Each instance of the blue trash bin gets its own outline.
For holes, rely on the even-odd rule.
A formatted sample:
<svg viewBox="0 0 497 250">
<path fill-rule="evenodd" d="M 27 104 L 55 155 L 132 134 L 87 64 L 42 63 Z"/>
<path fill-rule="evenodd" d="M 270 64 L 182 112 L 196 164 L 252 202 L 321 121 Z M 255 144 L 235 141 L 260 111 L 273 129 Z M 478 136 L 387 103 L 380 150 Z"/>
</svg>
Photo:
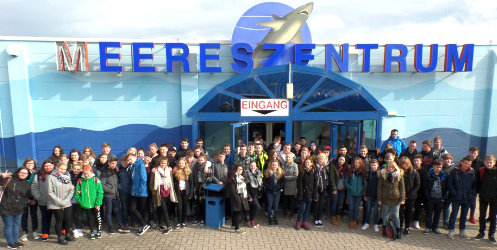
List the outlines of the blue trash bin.
<svg viewBox="0 0 497 250">
<path fill-rule="evenodd" d="M 213 184 L 208 185 L 203 188 L 206 190 L 206 215 L 205 222 L 206 226 L 216 228 L 220 228 L 225 222 L 225 201 L 224 197 L 222 193 L 223 185 Z"/>
</svg>

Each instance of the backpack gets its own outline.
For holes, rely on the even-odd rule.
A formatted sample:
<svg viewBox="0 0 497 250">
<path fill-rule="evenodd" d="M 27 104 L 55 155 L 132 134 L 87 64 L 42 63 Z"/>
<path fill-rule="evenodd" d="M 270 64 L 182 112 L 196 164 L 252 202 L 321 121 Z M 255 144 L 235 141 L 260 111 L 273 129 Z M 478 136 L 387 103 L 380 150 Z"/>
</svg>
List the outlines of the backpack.
<svg viewBox="0 0 497 250">
<path fill-rule="evenodd" d="M 392 217 L 389 217 L 386 226 L 386 232 L 387 236 L 393 239 L 395 239 L 397 232 L 394 221 L 393 221 Z"/>
</svg>

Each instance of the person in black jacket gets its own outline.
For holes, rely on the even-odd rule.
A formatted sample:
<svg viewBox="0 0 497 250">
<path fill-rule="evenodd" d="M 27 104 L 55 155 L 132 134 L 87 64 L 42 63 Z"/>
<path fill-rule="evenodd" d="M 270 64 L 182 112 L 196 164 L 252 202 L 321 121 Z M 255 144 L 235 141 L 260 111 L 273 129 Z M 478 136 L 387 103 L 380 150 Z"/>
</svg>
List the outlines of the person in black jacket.
<svg viewBox="0 0 497 250">
<path fill-rule="evenodd" d="M 480 168 L 477 174 L 477 189 L 480 196 L 480 203 L 479 234 L 475 238 L 475 240 L 479 240 L 483 239 L 485 235 L 486 221 L 485 215 L 486 216 L 488 207 L 490 207 L 490 212 L 489 216 L 490 220 L 490 224 L 488 236 L 489 239 L 492 244 L 497 244 L 495 237 L 496 226 L 497 204 L 497 171 L 495 167 L 496 161 L 495 157 L 492 155 L 488 155 L 485 160 L 485 168 Z"/>
<path fill-rule="evenodd" d="M 460 236 L 464 238 L 469 239 L 465 231 L 466 226 L 465 225 L 468 213 L 472 199 L 476 196 L 476 174 L 474 170 L 471 166 L 472 160 L 468 157 L 464 157 L 460 163 L 460 167 L 455 169 L 449 176 L 447 183 L 447 188 L 449 193 L 449 197 L 452 201 L 452 209 L 449 220 L 449 238 L 453 240 L 456 219 L 460 208 L 461 212 L 459 220 L 459 224 Z"/>
<path fill-rule="evenodd" d="M 268 218 L 268 222 L 269 226 L 278 226 L 278 207 L 281 193 L 285 185 L 285 181 L 284 170 L 282 169 L 278 160 L 274 160 L 270 162 L 270 163 L 268 168 L 264 172 L 264 178 L 263 180 L 265 189 L 267 205 L 266 203 L 266 210 Z"/>
<path fill-rule="evenodd" d="M 186 227 L 187 205 L 188 200 L 192 197 L 191 176 L 192 172 L 189 167 L 186 160 L 184 158 L 180 158 L 177 162 L 177 166 L 173 169 L 172 173 L 174 178 L 173 177 L 174 186 L 178 201 L 176 208 L 176 215 L 178 222 L 176 228 L 180 227 L 185 228 Z"/>
<path fill-rule="evenodd" d="M 30 185 L 27 181 L 30 176 L 29 170 L 25 167 L 20 167 L 13 175 L 7 171 L 0 176 L 0 185 L 4 187 L 3 197 L 0 203 L 0 212 L 4 225 L 3 232 L 7 242 L 7 247 L 11 249 L 16 249 L 24 245 L 18 241 L 19 227 L 24 208 L 27 204 L 31 193 Z"/>
<path fill-rule="evenodd" d="M 258 200 L 260 195 L 259 194 L 263 186 L 263 182 L 260 170 L 257 167 L 257 163 L 253 160 L 249 163 L 249 167 L 246 171 L 245 176 L 247 177 L 248 185 L 248 192 L 250 193 L 251 199 L 249 199 L 250 212 L 249 213 L 249 227 L 254 228 L 259 227 L 259 224 L 255 221 L 255 217 L 256 217 L 261 208 L 260 204 Z"/>
<path fill-rule="evenodd" d="M 227 190 L 228 196 L 231 202 L 231 210 L 233 213 L 233 223 L 235 228 L 235 232 L 242 234 L 246 233 L 240 227 L 240 223 L 243 211 L 249 211 L 249 207 L 248 200 L 252 199 L 247 189 L 247 181 L 244 170 L 244 166 L 240 164 L 235 164 L 229 175 L 226 186 Z"/>
<path fill-rule="evenodd" d="M 130 231 L 125 227 L 125 222 L 119 197 L 118 184 L 119 186 L 119 174 L 117 171 L 118 159 L 114 157 L 111 157 L 108 162 L 108 166 L 106 168 L 102 169 L 100 178 L 104 192 L 104 206 L 105 218 L 107 222 L 108 226 L 108 234 L 111 235 L 115 233 L 112 228 L 113 224 L 112 212 L 115 210 L 117 215 L 119 226 L 120 226 L 118 230 L 121 233 L 125 233 Z"/>
<path fill-rule="evenodd" d="M 404 225 L 404 234 L 407 235 L 410 233 L 410 225 L 413 213 L 414 204 L 418 195 L 418 191 L 421 185 L 420 177 L 418 171 L 414 169 L 409 158 L 405 156 L 399 159 L 399 165 L 404 171 L 404 181 L 406 197 L 405 204 L 400 206 L 400 226 Z"/>
<path fill-rule="evenodd" d="M 304 162 L 304 164 L 300 165 L 299 174 L 297 180 L 297 199 L 300 200 L 300 208 L 298 214 L 296 223 L 295 228 L 297 231 L 301 227 L 309 231 L 309 227 L 307 221 L 310 206 L 312 201 L 318 201 L 318 180 L 315 167 L 311 159 L 307 158 Z"/>
<path fill-rule="evenodd" d="M 442 160 L 435 159 L 433 162 L 433 167 L 429 169 L 426 177 L 423 184 L 424 186 L 425 197 L 427 198 L 426 207 L 426 228 L 423 234 L 428 234 L 432 231 L 437 234 L 442 234 L 438 228 L 439 222 L 443 208 L 444 202 L 446 198 L 446 173 L 442 170 L 443 164 Z"/>
<path fill-rule="evenodd" d="M 378 160 L 374 159 L 370 161 L 370 165 L 366 175 L 366 186 L 364 190 L 364 196 L 365 206 L 363 211 L 365 215 L 364 216 L 365 218 L 363 226 L 361 228 L 363 231 L 369 228 L 371 210 L 374 210 L 373 227 L 375 232 L 379 232 L 379 207 L 377 197 L 378 175 L 379 164 Z"/>
<path fill-rule="evenodd" d="M 400 158 L 404 157 L 408 157 L 411 162 L 413 162 L 414 156 L 418 154 L 417 147 L 417 141 L 415 140 L 411 140 L 409 144 L 408 148 L 407 148 L 403 151 L 401 153 L 399 157 Z"/>
<path fill-rule="evenodd" d="M 485 165 L 483 161 L 478 157 L 479 155 L 479 148 L 477 147 L 471 147 L 470 149 L 469 147 L 469 152 L 468 156 L 471 160 L 472 161 L 471 166 L 471 168 L 475 170 L 476 173 L 478 173 L 479 169 L 485 167 Z M 477 223 L 474 214 L 475 216 L 476 206 L 476 195 L 471 202 L 469 216 L 469 221 L 473 224 Z"/>
</svg>

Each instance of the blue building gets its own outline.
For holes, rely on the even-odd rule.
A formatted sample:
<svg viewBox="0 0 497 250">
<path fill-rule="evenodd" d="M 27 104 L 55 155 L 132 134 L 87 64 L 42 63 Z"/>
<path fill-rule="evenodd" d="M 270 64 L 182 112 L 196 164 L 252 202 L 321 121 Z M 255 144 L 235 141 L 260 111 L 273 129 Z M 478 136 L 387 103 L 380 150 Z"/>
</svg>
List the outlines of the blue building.
<svg viewBox="0 0 497 250">
<path fill-rule="evenodd" d="M 423 73 L 416 70 L 414 46 L 408 46 L 404 65 L 393 60 L 389 65 L 385 64 L 385 45 L 370 51 L 370 70 L 364 71 L 364 50 L 355 48 L 345 50 L 339 46 L 318 44 L 312 51 L 314 58 L 305 65 L 286 64 L 260 68 L 237 73 L 232 66 L 235 61 L 230 42 L 219 42 L 219 49 L 207 48 L 207 53 L 215 59 L 201 57 L 205 47 L 201 44 L 185 44 L 190 52 L 185 61 L 168 62 L 167 51 L 179 57 L 185 50 L 177 47 L 169 48 L 162 42 L 153 43 L 151 49 L 144 46 L 133 52 L 134 41 L 117 41 L 119 47 L 108 46 L 103 54 L 101 41 L 87 41 L 63 39 L 46 40 L 27 38 L 3 38 L 0 42 L 0 165 L 2 169 L 18 167 L 27 156 L 41 161 L 50 156 L 54 146 L 61 145 L 67 152 L 74 148 L 82 150 L 88 144 L 98 153 L 103 142 L 109 143 L 115 155 L 121 155 L 130 147 L 146 147 L 152 143 L 173 143 L 178 146 L 181 138 L 186 137 L 192 140 L 203 136 L 208 151 L 220 150 L 223 145 L 242 139 L 246 141 L 259 134 L 269 143 L 276 134 L 282 136 L 285 141 L 294 142 L 303 136 L 312 141 L 335 148 L 344 143 L 354 151 L 362 144 L 374 149 L 389 137 L 391 129 L 396 128 L 407 143 L 412 139 L 417 140 L 420 149 L 421 140 L 442 136 L 444 147 L 455 156 L 456 161 L 466 155 L 469 147 L 478 146 L 483 154 L 497 154 L 497 110 L 496 45 L 475 45 L 470 61 L 460 62 L 456 58 L 451 66 L 469 66 L 470 70 L 447 70 L 446 46 L 436 47 L 439 57 L 431 58 L 430 47 L 425 45 L 422 60 L 423 65 L 435 66 L 431 72 Z M 287 116 L 266 114 L 243 116 L 241 103 L 243 99 L 288 100 Z M 326 47 L 331 46 L 348 58 L 348 63 L 329 57 Z M 121 67 L 121 72 L 105 72 L 102 68 L 110 65 Z M 206 72 L 205 67 L 220 68 L 222 72 Z M 137 72 L 140 68 L 153 67 L 153 72 Z M 107 57 L 102 65 L 102 55 L 116 54 L 117 58 Z M 150 58 L 135 58 L 140 54 L 154 55 Z M 458 46 L 457 50 L 462 56 L 464 47 Z"/>
</svg>

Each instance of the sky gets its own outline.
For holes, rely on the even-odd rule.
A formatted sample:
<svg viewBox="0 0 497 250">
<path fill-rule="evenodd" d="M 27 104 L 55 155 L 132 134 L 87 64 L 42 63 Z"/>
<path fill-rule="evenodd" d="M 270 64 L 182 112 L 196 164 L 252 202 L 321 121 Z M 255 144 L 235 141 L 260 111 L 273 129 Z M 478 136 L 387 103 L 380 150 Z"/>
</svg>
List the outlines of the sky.
<svg viewBox="0 0 497 250">
<path fill-rule="evenodd" d="M 169 42 L 191 42 L 195 43 L 211 41 L 230 40 L 235 25 L 240 16 L 251 7 L 265 1 L 205 0 L 158 1 L 143 0 L 139 1 L 89 0 L 78 1 L 42 0 L 0 0 L 0 36 L 16 36 L 97 39 L 105 40 L 134 39 Z M 454 43 L 497 44 L 497 0 L 414 0 L 410 1 L 400 0 L 350 0 L 344 1 L 314 0 L 314 9 L 307 22 L 311 31 L 314 43 L 352 44 L 363 43 L 401 43 L 410 45 L 420 43 L 427 44 L 436 43 L 441 44 Z M 309 1 L 280 1 L 295 8 Z"/>
</svg>

